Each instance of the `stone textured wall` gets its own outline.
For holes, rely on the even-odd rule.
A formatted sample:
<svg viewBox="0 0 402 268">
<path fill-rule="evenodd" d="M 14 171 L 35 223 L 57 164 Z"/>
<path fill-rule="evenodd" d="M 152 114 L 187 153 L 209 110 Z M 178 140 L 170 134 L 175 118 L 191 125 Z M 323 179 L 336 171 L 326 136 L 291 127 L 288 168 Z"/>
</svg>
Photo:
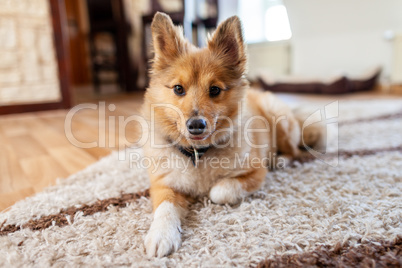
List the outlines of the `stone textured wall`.
<svg viewBox="0 0 402 268">
<path fill-rule="evenodd" d="M 60 99 L 60 92 L 57 69 L 57 64 L 53 42 L 50 10 L 48 0 L 0 0 L 0 105 L 5 105 L 17 103 L 30 103 L 56 101 Z"/>
</svg>

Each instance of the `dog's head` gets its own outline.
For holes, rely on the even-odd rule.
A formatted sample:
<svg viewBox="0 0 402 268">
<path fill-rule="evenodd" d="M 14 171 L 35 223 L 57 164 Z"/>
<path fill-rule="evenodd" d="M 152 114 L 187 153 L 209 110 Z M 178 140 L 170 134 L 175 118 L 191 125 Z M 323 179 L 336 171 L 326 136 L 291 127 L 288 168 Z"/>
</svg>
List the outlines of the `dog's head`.
<svg viewBox="0 0 402 268">
<path fill-rule="evenodd" d="M 209 40 L 206 48 L 198 48 L 194 46 L 183 37 L 182 29 L 173 25 L 172 20 L 165 14 L 157 12 L 151 25 L 154 50 L 155 54 L 151 71 L 150 86 L 147 91 L 146 98 L 149 103 L 156 104 L 154 111 L 154 118 L 156 125 L 168 139 L 179 142 L 182 146 L 203 146 L 225 140 L 230 134 L 230 130 L 238 114 L 239 104 L 244 98 L 246 87 L 248 83 L 244 77 L 247 61 L 240 20 L 235 16 L 228 19 L 219 25 Z"/>
</svg>

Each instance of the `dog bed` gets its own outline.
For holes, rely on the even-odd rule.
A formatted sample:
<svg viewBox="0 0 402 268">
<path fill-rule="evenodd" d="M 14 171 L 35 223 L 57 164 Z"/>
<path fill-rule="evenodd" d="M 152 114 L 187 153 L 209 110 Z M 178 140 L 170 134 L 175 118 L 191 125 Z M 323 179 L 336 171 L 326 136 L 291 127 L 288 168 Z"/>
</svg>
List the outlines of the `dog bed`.
<svg viewBox="0 0 402 268">
<path fill-rule="evenodd" d="M 274 92 L 297 93 L 327 94 L 342 94 L 372 90 L 376 85 L 381 73 L 381 67 L 376 67 L 366 73 L 359 78 L 352 78 L 342 75 L 327 79 L 314 79 L 302 77 L 289 77 L 275 78 L 269 75 L 262 75 L 258 77 L 259 84 L 266 90 Z"/>
</svg>

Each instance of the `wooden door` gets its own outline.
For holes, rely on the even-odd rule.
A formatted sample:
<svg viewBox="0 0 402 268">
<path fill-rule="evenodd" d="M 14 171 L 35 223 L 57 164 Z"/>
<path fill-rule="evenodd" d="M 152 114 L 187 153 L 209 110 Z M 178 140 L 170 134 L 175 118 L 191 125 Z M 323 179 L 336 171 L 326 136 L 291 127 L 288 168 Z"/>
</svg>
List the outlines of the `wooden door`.
<svg viewBox="0 0 402 268">
<path fill-rule="evenodd" d="M 89 30 L 88 21 L 88 15 L 85 1 L 79 0 L 69 0 L 65 2 L 66 14 L 68 25 L 69 51 L 71 62 L 71 67 L 70 80 L 73 85 L 86 85 L 91 83 L 91 79 L 89 57 L 89 48 L 87 35 Z"/>
</svg>

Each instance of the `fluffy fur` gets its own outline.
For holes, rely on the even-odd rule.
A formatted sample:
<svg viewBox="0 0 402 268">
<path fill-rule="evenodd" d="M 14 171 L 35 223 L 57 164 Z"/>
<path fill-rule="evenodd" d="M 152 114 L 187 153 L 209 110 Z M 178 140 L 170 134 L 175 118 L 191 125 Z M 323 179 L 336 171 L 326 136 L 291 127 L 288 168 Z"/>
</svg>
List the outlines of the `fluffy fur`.
<svg viewBox="0 0 402 268">
<path fill-rule="evenodd" d="M 157 13 L 151 26 L 155 55 L 151 72 L 150 86 L 147 90 L 143 110 L 144 115 L 151 123 L 151 128 L 143 134 L 150 137 L 145 147 L 145 156 L 154 159 L 151 163 L 159 162 L 159 165 L 152 164 L 148 171 L 151 183 L 150 191 L 153 203 L 154 219 L 145 241 L 148 257 L 156 256 L 161 257 L 167 255 L 178 248 L 181 242 L 180 233 L 180 223 L 184 216 L 188 201 L 192 198 L 208 195 L 213 202 L 220 204 L 235 204 L 246 196 L 260 188 L 268 171 L 264 158 L 275 156 L 279 153 L 291 156 L 297 155 L 300 141 L 300 126 L 289 108 L 269 93 L 250 90 L 245 76 L 247 60 L 240 20 L 235 16 L 228 19 L 221 24 L 209 40 L 206 48 L 197 48 L 184 39 L 181 28 L 174 26 L 170 18 L 162 13 Z M 184 148 L 197 148 L 205 146 L 211 146 L 202 158 L 200 165 L 178 165 L 172 158 L 187 159 L 178 149 L 178 145 Z M 202 139 L 196 139 L 188 132 L 186 124 L 187 120 L 196 116 L 204 118 L 208 124 Z M 217 87 L 221 89 L 220 95 L 211 97 L 210 92 L 211 87 Z M 180 85 L 186 93 L 180 96 L 174 93 L 175 85 Z M 172 141 L 177 143 L 172 147 Z"/>
</svg>

